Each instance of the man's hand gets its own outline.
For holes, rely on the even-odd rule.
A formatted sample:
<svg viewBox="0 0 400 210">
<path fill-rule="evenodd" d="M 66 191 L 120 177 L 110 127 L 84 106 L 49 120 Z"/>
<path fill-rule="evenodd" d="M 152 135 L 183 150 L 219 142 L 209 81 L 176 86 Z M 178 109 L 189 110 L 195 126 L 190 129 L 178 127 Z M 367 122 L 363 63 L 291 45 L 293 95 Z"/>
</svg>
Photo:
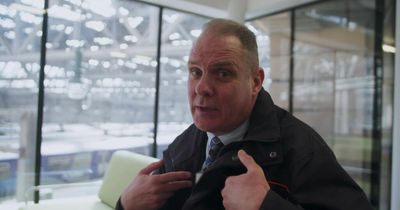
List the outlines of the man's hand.
<svg viewBox="0 0 400 210">
<path fill-rule="evenodd" d="M 248 155 L 245 151 L 241 150 L 237 153 L 240 160 L 247 169 L 247 172 L 241 175 L 228 177 L 225 182 L 225 186 L 221 192 L 223 199 L 223 204 L 226 210 L 259 210 L 264 199 L 270 188 L 263 171 L 261 167 L 256 163 L 252 157 Z"/>
<path fill-rule="evenodd" d="M 163 165 L 163 161 L 161 160 L 151 164 L 146 167 L 147 168 L 142 169 L 132 182 L 129 185 L 125 190 L 121 196 L 121 204 L 125 210 L 151 210 L 160 208 L 167 200 L 167 199 L 173 195 L 175 191 L 181 189 L 193 186 L 192 185 L 191 176 L 191 172 L 183 171 L 171 172 L 163 174 L 155 175 L 150 175 L 153 171 L 159 168 Z"/>
</svg>

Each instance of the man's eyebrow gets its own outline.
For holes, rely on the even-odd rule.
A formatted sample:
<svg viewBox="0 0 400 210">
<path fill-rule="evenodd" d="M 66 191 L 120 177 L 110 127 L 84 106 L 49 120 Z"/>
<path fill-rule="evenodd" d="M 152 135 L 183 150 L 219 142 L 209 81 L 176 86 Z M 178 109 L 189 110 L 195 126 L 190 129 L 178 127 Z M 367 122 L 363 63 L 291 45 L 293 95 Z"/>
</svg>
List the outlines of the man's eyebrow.
<svg viewBox="0 0 400 210">
<path fill-rule="evenodd" d="M 188 63 L 188 65 L 196 65 L 199 63 L 197 61 L 189 60 Z"/>
</svg>

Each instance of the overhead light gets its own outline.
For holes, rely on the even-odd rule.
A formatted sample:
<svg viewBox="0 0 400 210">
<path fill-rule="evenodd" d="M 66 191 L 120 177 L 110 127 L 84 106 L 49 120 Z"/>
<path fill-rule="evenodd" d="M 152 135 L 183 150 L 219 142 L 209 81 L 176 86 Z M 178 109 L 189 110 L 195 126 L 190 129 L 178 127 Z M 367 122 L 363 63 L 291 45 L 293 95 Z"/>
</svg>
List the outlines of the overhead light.
<svg viewBox="0 0 400 210">
<path fill-rule="evenodd" d="M 120 44 L 119 48 L 123 50 L 128 48 L 129 47 L 128 44 L 124 43 Z"/>
<path fill-rule="evenodd" d="M 119 7 L 118 9 L 119 13 L 123 16 L 125 16 L 129 15 L 129 10 L 123 7 Z"/>
<path fill-rule="evenodd" d="M 129 23 L 130 27 L 135 28 L 140 24 L 143 22 L 144 18 L 139 16 L 140 17 L 130 17 L 126 20 L 128 20 L 128 25 Z"/>
<path fill-rule="evenodd" d="M 8 18 L 4 18 L 6 19 L 0 19 L 0 25 L 2 28 L 9 29 L 15 28 L 16 25 L 14 21 Z"/>
<path fill-rule="evenodd" d="M 16 33 L 13 31 L 7 31 L 9 32 L 5 32 L 4 35 L 5 37 L 11 40 L 15 38 L 16 37 Z"/>
<path fill-rule="evenodd" d="M 10 8 L 7 6 L 0 4 L 0 15 L 8 16 L 10 17 L 14 17 L 16 13 L 15 8 L 14 10 L 11 8 Z"/>
<path fill-rule="evenodd" d="M 69 40 L 66 40 L 66 45 L 72 47 L 76 47 L 76 48 L 84 46 L 85 42 L 84 40 L 80 40 L 73 39 Z"/>
<path fill-rule="evenodd" d="M 138 55 L 131 59 L 132 61 L 138 64 L 145 65 L 145 66 L 149 66 L 152 59 L 150 58 L 152 57 L 144 56 L 140 56 Z"/>
<path fill-rule="evenodd" d="M 89 65 L 96 66 L 99 64 L 99 60 L 93 59 L 89 59 L 88 61 Z"/>
<path fill-rule="evenodd" d="M 173 23 L 178 19 L 179 15 L 180 14 L 173 14 L 171 15 L 163 15 L 163 19 L 167 21 L 169 23 Z"/>
<path fill-rule="evenodd" d="M 185 46 L 192 45 L 192 41 L 190 40 L 174 40 L 173 42 L 172 40 L 172 45 L 175 46 Z"/>
<path fill-rule="evenodd" d="M 73 27 L 69 26 L 67 26 L 64 31 L 66 35 L 67 34 L 68 35 L 72 33 L 74 29 Z"/>
<path fill-rule="evenodd" d="M 98 51 L 99 50 L 99 46 L 95 45 L 94 45 L 90 47 L 90 50 L 93 51 Z"/>
<path fill-rule="evenodd" d="M 80 14 L 77 12 L 73 11 L 68 8 L 57 5 L 55 5 L 50 8 L 49 8 L 48 12 L 50 17 L 62 19 L 72 21 L 79 21 L 85 18 Z"/>
<path fill-rule="evenodd" d="M 169 37 L 170 40 L 175 40 L 181 38 L 181 35 L 178 33 L 177 32 L 170 34 Z"/>
<path fill-rule="evenodd" d="M 170 65 L 176 68 L 178 68 L 182 65 L 181 64 L 179 60 L 171 59 L 169 63 Z"/>
<path fill-rule="evenodd" d="M 199 37 L 202 31 L 202 30 L 196 29 L 197 30 L 192 30 L 191 29 L 190 34 L 195 37 Z"/>
<path fill-rule="evenodd" d="M 85 24 L 86 27 L 94 30 L 98 32 L 103 31 L 105 28 L 105 24 L 103 22 L 99 21 L 87 21 Z"/>
<path fill-rule="evenodd" d="M 389 53 L 395 53 L 396 52 L 396 48 L 393 46 L 385 44 L 383 44 L 382 47 L 383 51 Z"/>
<path fill-rule="evenodd" d="M 99 44 L 102 45 L 107 45 L 115 43 L 113 42 L 115 41 L 107 37 L 95 37 L 93 40 L 94 42 Z"/>
<path fill-rule="evenodd" d="M 138 39 L 136 36 L 130 35 L 126 35 L 125 37 L 124 35 L 124 40 L 127 41 L 129 41 L 135 43 L 139 40 Z"/>
</svg>

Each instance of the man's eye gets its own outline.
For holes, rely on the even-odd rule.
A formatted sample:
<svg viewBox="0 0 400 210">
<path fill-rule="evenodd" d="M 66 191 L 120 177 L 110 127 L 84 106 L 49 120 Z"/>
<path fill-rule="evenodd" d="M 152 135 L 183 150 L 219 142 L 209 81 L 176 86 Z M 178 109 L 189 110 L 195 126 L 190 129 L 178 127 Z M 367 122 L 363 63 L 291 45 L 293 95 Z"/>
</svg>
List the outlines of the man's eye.
<svg viewBox="0 0 400 210">
<path fill-rule="evenodd" d="M 196 78 L 200 76 L 201 76 L 201 70 L 197 68 L 191 68 L 190 71 L 190 76 Z"/>
<path fill-rule="evenodd" d="M 221 70 L 219 71 L 218 72 L 218 76 L 222 78 L 225 78 L 230 76 L 231 74 L 231 72 L 226 70 Z"/>
</svg>

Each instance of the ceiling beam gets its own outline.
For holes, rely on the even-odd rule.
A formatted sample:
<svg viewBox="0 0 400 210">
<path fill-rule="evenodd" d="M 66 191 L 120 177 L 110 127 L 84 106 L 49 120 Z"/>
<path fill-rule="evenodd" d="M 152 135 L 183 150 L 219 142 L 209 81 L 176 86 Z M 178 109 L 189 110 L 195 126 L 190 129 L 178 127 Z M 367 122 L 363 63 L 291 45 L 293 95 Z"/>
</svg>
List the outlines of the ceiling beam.
<svg viewBox="0 0 400 210">
<path fill-rule="evenodd" d="M 156 48 L 150 45 L 148 46 L 137 46 L 131 47 L 125 50 L 122 50 L 118 47 L 99 50 L 100 51 L 92 51 L 88 49 L 82 49 L 82 56 L 86 59 L 94 58 L 95 59 L 105 60 L 116 59 L 112 55 L 113 52 L 120 52 L 126 55 L 127 58 L 132 58 L 137 55 L 153 57 L 156 55 Z M 15 55 L 0 55 L 0 62 L 14 61 L 25 62 L 39 62 L 39 52 L 30 52 L 26 53 L 22 53 L 17 56 Z M 69 51 L 61 50 L 48 50 L 46 57 L 49 62 L 67 61 L 75 59 L 75 53 L 73 50 Z M 162 52 L 164 56 L 182 56 L 187 55 L 191 48 L 191 45 L 179 46 L 174 46 L 170 44 L 164 44 Z"/>
</svg>

